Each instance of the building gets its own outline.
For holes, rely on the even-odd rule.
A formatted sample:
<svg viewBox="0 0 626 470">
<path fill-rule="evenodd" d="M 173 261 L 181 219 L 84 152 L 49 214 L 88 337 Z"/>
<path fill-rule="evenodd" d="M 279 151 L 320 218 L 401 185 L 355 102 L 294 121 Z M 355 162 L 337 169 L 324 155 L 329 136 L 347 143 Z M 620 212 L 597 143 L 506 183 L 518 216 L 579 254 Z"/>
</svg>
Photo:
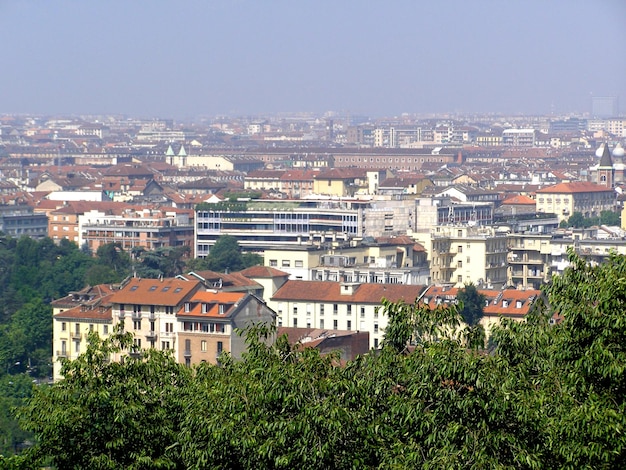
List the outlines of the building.
<svg viewBox="0 0 626 470">
<path fill-rule="evenodd" d="M 413 286 L 394 284 L 370 284 L 289 280 L 271 298 L 268 304 L 276 313 L 278 326 L 316 328 L 324 330 L 368 331 L 370 336 L 370 348 L 380 348 L 388 320 L 380 308 L 383 298 L 393 302 L 402 301 L 411 304 L 419 297 L 425 286 Z"/>
<path fill-rule="evenodd" d="M 580 212 L 585 217 L 590 217 L 599 216 L 601 212 L 607 210 L 611 211 L 615 210 L 616 204 L 616 192 L 611 188 L 589 182 L 572 182 L 570 183 L 561 183 L 538 190 L 536 200 L 537 208 L 537 212 L 550 213 L 555 214 L 560 221 L 568 219 L 575 212 Z"/>
<path fill-rule="evenodd" d="M 535 144 L 535 135 L 536 131 L 533 129 L 527 128 L 529 129 L 507 129 L 502 132 L 502 145 L 512 147 L 533 147 Z"/>
<path fill-rule="evenodd" d="M 110 297 L 121 286 L 100 285 L 96 286 L 89 286 L 79 291 L 73 292 L 62 298 L 53 300 L 51 304 L 53 311 L 53 377 L 55 381 L 60 379 L 61 364 L 60 359 L 74 360 L 78 355 L 86 350 L 89 332 L 96 332 L 102 338 L 106 337 L 111 333 L 113 324 Z"/>
<path fill-rule="evenodd" d="M 135 335 L 134 342 L 135 348 L 139 351 L 143 348 L 149 347 L 164 350 L 173 350 L 177 358 L 179 354 L 180 345 L 177 336 L 179 326 L 176 315 L 183 306 L 203 285 L 198 281 L 184 280 L 175 278 L 155 279 L 145 279 L 133 278 L 111 297 L 113 326 L 120 325 L 123 330 L 131 332 Z"/>
<path fill-rule="evenodd" d="M 404 234 L 413 226 L 414 201 L 409 200 L 337 198 L 326 198 L 295 200 L 262 200 L 205 204 L 199 206 L 196 212 L 196 224 L 195 237 L 196 257 L 206 257 L 218 238 L 226 234 L 236 236 L 242 248 L 252 251 L 263 251 L 272 247 L 291 245 L 322 245 L 326 243 L 343 242 L 362 237 L 397 236 Z"/>
<path fill-rule="evenodd" d="M 264 302 L 253 294 L 237 292 L 224 292 L 199 290 L 183 306 L 176 315 L 178 323 L 178 346 L 177 358 L 179 362 L 189 365 L 205 362 L 217 364 L 219 356 L 222 352 L 229 352 L 233 358 L 239 359 L 246 348 L 245 337 L 236 333 L 237 329 L 244 330 L 250 325 L 263 323 L 269 325 L 274 325 L 276 315 Z"/>
<path fill-rule="evenodd" d="M 551 274 L 551 257 L 552 247 L 551 242 L 552 236 L 548 234 L 530 233 L 510 233 L 507 237 L 507 242 L 509 251 L 508 256 L 508 284 L 519 289 L 540 289 L 542 285 L 549 281 Z"/>
<path fill-rule="evenodd" d="M 593 96 L 591 99 L 591 111 L 592 117 L 597 118 L 604 118 L 617 117 L 619 114 L 619 98 L 616 96 Z"/>
<path fill-rule="evenodd" d="M 315 328 L 302 328 L 280 327 L 277 332 L 277 336 L 286 335 L 289 342 L 294 348 L 313 348 L 318 349 L 321 355 L 332 354 L 338 354 L 340 361 L 350 361 L 355 359 L 359 356 L 367 353 L 370 349 L 369 333 L 365 331 L 322 330 Z"/>
<path fill-rule="evenodd" d="M 36 239 L 40 239 L 46 237 L 48 233 L 48 218 L 46 214 L 34 212 L 33 208 L 27 205 L 0 205 L 0 231 L 6 235 L 14 238 L 18 238 L 25 236 Z"/>
<path fill-rule="evenodd" d="M 502 318 L 506 318 L 518 321 L 522 321 L 532 309 L 536 302 L 542 295 L 540 290 L 490 289 L 478 289 L 479 293 L 485 297 L 485 304 L 483 308 L 483 316 L 479 322 L 485 330 L 486 336 L 488 339 L 493 328 L 501 323 Z M 444 286 L 430 286 L 424 293 L 421 298 L 421 302 L 433 309 L 441 305 L 456 304 L 459 288 Z"/>
<path fill-rule="evenodd" d="M 138 246 L 150 252 L 163 247 L 188 247 L 192 251 L 194 237 L 193 210 L 188 210 L 169 208 L 159 209 L 127 210 L 123 215 L 113 215 L 96 210 L 90 211 L 78 216 L 78 222 L 79 236 L 78 240 L 79 246 L 86 245 L 94 254 L 101 245 L 112 243 L 119 243 L 122 248 L 128 251 Z"/>
<path fill-rule="evenodd" d="M 433 229 L 431 236 L 431 274 L 432 282 L 436 284 L 448 284 L 460 287 L 467 283 L 482 284 L 496 289 L 504 287 L 507 282 L 507 242 L 505 233 L 497 232 L 494 228 L 462 225 L 452 225 L 450 226 L 438 226 Z"/>
<path fill-rule="evenodd" d="M 276 247 L 265 251 L 265 265 L 278 268 L 289 274 L 290 279 L 327 281 L 419 285 L 428 284 L 430 277 L 427 256 L 424 247 L 407 236 L 395 237 L 368 238 L 360 241 L 355 240 L 349 243 L 336 243 L 329 246 L 317 246 L 311 245 Z"/>
</svg>

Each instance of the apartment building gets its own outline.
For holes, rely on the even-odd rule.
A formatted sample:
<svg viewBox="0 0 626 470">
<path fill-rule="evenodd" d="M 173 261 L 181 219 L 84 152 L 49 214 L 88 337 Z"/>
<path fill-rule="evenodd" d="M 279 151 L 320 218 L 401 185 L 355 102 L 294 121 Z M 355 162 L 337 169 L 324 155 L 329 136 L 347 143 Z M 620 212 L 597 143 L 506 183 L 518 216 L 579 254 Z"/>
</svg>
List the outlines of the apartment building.
<svg viewBox="0 0 626 470">
<path fill-rule="evenodd" d="M 145 279 L 133 278 L 121 289 L 111 297 L 113 326 L 121 325 L 124 331 L 130 331 L 135 335 L 134 344 L 137 351 L 148 347 L 163 350 L 173 350 L 177 357 L 180 347 L 177 340 L 178 326 L 176 315 L 183 306 L 202 286 L 201 282 L 174 278 L 158 279 Z"/>
<path fill-rule="evenodd" d="M 226 234 L 236 236 L 242 248 L 253 251 L 263 251 L 271 247 L 308 244 L 319 245 L 334 242 L 346 242 L 354 238 L 386 236 L 395 236 L 404 234 L 413 226 L 414 202 L 388 199 L 322 198 L 293 201 L 271 200 L 263 200 L 228 203 L 204 204 L 196 210 L 195 257 L 206 257 L 219 236 Z"/>
<path fill-rule="evenodd" d="M 535 233 L 510 233 L 507 237 L 507 243 L 509 251 L 508 256 L 508 284 L 519 289 L 540 289 L 543 284 L 549 281 L 551 274 L 552 235 Z"/>
<path fill-rule="evenodd" d="M 291 279 L 375 283 L 387 283 L 416 285 L 429 283 L 430 277 L 426 251 L 423 246 L 407 236 L 369 239 L 359 241 L 355 240 L 349 243 L 335 243 L 325 247 L 312 245 L 276 247 L 265 251 L 265 265 L 278 268 L 289 274 Z"/>
<path fill-rule="evenodd" d="M 200 290 L 195 293 L 183 306 L 176 315 L 178 323 L 178 342 L 179 346 L 177 356 L 178 362 L 190 365 L 205 362 L 217 364 L 221 352 L 229 352 L 233 358 L 239 359 L 246 348 L 245 337 L 235 333 L 236 329 L 244 330 L 252 324 L 261 323 L 274 325 L 276 314 L 260 299 L 253 294 L 237 292 L 224 292 Z"/>
<path fill-rule="evenodd" d="M 278 326 L 314 328 L 327 330 L 368 331 L 370 336 L 370 348 L 380 348 L 388 320 L 380 306 L 383 298 L 394 302 L 402 300 L 411 305 L 426 287 L 394 284 L 367 284 L 319 281 L 311 281 L 289 280 L 273 295 L 268 304 L 276 313 Z"/>
<path fill-rule="evenodd" d="M 0 205 L 0 231 L 4 232 L 5 234 L 14 238 L 18 238 L 25 236 L 36 239 L 40 239 L 47 236 L 48 222 L 48 217 L 44 214 L 34 212 L 32 207 L 25 205 Z"/>
<path fill-rule="evenodd" d="M 194 237 L 193 211 L 173 208 L 161 209 L 147 209 L 140 210 L 127 210 L 121 215 L 113 215 L 97 210 L 87 212 L 78 216 L 79 246 L 86 244 L 93 253 L 102 245 L 112 243 L 118 243 L 125 251 L 139 246 L 149 251 L 164 247 L 175 247 L 186 246 L 192 249 Z"/>
<path fill-rule="evenodd" d="M 572 182 L 570 183 L 561 183 L 541 189 L 537 190 L 536 202 L 537 212 L 550 213 L 555 214 L 560 221 L 568 219 L 574 212 L 578 212 L 582 213 L 584 217 L 590 217 L 599 216 L 602 211 L 607 210 L 615 210 L 616 204 L 616 192 L 611 188 L 590 182 Z"/>
<path fill-rule="evenodd" d="M 479 322 L 485 330 L 487 338 L 490 336 L 493 327 L 501 323 L 502 318 L 506 318 L 521 322 L 531 310 L 536 302 L 542 295 L 540 290 L 532 289 L 527 290 L 505 289 L 479 289 L 479 293 L 483 295 L 485 299 L 485 304 L 483 307 L 483 316 Z M 423 294 L 420 301 L 424 304 L 434 309 L 441 305 L 452 304 L 456 304 L 458 294 L 460 289 L 456 287 L 442 286 L 429 286 Z"/>
<path fill-rule="evenodd" d="M 535 144 L 535 137 L 536 131 L 530 127 L 525 129 L 507 129 L 502 132 L 502 145 L 512 147 L 533 147 Z"/>
<path fill-rule="evenodd" d="M 89 286 L 81 290 L 73 292 L 62 298 L 53 300 L 51 304 L 53 311 L 53 377 L 55 381 L 61 378 L 61 358 L 72 360 L 86 350 L 89 332 L 96 332 L 101 337 L 107 337 L 112 330 L 112 306 L 110 300 L 113 294 L 121 286 L 99 285 L 97 286 Z"/>
<path fill-rule="evenodd" d="M 497 232 L 493 227 L 481 227 L 469 225 L 451 225 L 449 226 L 436 226 L 431 233 L 431 272 L 432 282 L 436 284 L 450 284 L 460 287 L 469 282 L 476 284 L 485 284 L 497 289 L 507 284 L 507 243 L 506 234 Z"/>
</svg>

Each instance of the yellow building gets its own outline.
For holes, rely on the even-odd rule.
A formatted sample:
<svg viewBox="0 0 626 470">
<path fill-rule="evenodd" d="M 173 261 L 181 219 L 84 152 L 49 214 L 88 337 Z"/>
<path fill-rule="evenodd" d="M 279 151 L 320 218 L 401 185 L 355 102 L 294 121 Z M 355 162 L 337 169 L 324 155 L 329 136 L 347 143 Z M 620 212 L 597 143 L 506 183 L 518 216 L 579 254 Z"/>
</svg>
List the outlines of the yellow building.
<svg viewBox="0 0 626 470">
<path fill-rule="evenodd" d="M 432 282 L 436 284 L 450 284 L 460 287 L 469 282 L 476 284 L 485 284 L 497 289 L 503 287 L 507 282 L 507 243 L 505 234 L 497 233 L 492 227 L 480 227 L 464 225 L 455 226 L 436 226 L 431 234 L 431 272 Z"/>
<path fill-rule="evenodd" d="M 52 301 L 53 315 L 53 377 L 55 381 L 61 378 L 60 372 L 61 366 L 59 359 L 63 358 L 71 360 L 86 350 L 89 332 L 97 332 L 103 338 L 108 336 L 112 330 L 112 316 L 110 300 L 117 287 L 108 285 L 99 285 L 93 287 L 89 286 L 80 291 L 72 292 L 68 296 Z"/>
<path fill-rule="evenodd" d="M 538 212 L 555 214 L 560 221 L 568 219 L 575 212 L 580 212 L 585 217 L 592 217 L 599 216 L 602 211 L 615 209 L 616 199 L 616 192 L 611 188 L 589 182 L 573 182 L 569 183 L 561 183 L 545 188 L 536 191 L 536 207 Z"/>
</svg>

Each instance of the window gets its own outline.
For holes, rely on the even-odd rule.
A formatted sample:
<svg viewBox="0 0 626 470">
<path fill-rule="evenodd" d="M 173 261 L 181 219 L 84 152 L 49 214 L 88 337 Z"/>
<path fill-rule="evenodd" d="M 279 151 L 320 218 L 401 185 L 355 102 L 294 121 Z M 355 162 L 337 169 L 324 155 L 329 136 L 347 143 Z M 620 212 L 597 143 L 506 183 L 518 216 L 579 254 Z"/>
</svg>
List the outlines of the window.
<svg viewBox="0 0 626 470">
<path fill-rule="evenodd" d="M 189 302 L 185 302 L 184 307 L 184 311 L 186 312 L 190 312 L 191 308 L 191 304 Z"/>
<path fill-rule="evenodd" d="M 62 322 L 61 326 L 61 330 L 64 331 L 66 331 L 66 322 Z"/>
<path fill-rule="evenodd" d="M 191 347 L 191 341 L 190 339 L 186 339 L 185 342 L 185 353 L 188 354 L 190 353 Z"/>
<path fill-rule="evenodd" d="M 94 325 L 93 324 L 89 324 L 89 331 L 92 332 L 93 332 L 94 328 Z"/>
<path fill-rule="evenodd" d="M 360 309 L 360 315 L 362 318 L 365 317 L 365 307 L 362 306 Z"/>
<path fill-rule="evenodd" d="M 168 341 L 162 341 L 161 344 L 161 349 L 164 350 L 169 350 L 170 348 L 170 342 Z"/>
<path fill-rule="evenodd" d="M 462 260 L 459 260 L 457 263 L 457 267 L 460 268 L 464 267 L 463 266 L 463 264 Z"/>
<path fill-rule="evenodd" d="M 201 343 L 201 350 L 202 352 L 206 352 L 207 350 L 207 342 L 206 340 L 202 340 Z"/>
<path fill-rule="evenodd" d="M 337 315 L 338 311 L 338 304 L 333 304 L 333 314 L 336 315 Z"/>
<path fill-rule="evenodd" d="M 201 313 L 206 314 L 208 311 L 208 304 L 204 303 L 202 303 L 201 306 Z"/>
<path fill-rule="evenodd" d="M 80 333 L 80 325 L 79 323 L 75 323 L 75 333 L 78 334 Z"/>
<path fill-rule="evenodd" d="M 303 261 L 301 260 L 296 260 L 295 263 L 295 267 L 298 268 L 302 268 L 303 266 Z"/>
<path fill-rule="evenodd" d="M 457 281 L 458 283 L 462 283 L 462 275 L 458 275 L 457 277 Z"/>
<path fill-rule="evenodd" d="M 333 320 L 333 329 L 336 330 L 337 330 L 338 326 L 338 322 L 337 320 Z"/>
<path fill-rule="evenodd" d="M 222 341 L 218 341 L 217 344 L 217 353 L 218 355 L 222 353 L 223 349 L 223 343 Z"/>
<path fill-rule="evenodd" d="M 153 332 L 155 331 L 155 321 L 150 321 L 150 331 Z"/>
<path fill-rule="evenodd" d="M 318 324 L 320 324 L 319 328 L 322 329 L 324 329 L 324 319 L 320 319 L 320 323 Z"/>
<path fill-rule="evenodd" d="M 74 343 L 75 349 L 75 353 L 78 354 L 80 353 L 80 341 L 75 341 Z"/>
<path fill-rule="evenodd" d="M 67 353 L 67 348 L 66 341 L 62 341 L 61 344 L 61 353 L 62 355 L 66 355 Z"/>
<path fill-rule="evenodd" d="M 104 325 L 103 328 L 103 334 L 106 335 L 108 334 L 108 325 Z"/>
<path fill-rule="evenodd" d="M 321 304 L 320 307 L 320 316 L 323 316 L 324 314 L 324 304 Z"/>
<path fill-rule="evenodd" d="M 378 338 L 374 338 L 374 348 L 378 349 L 376 348 L 378 348 L 379 342 Z"/>
<path fill-rule="evenodd" d="M 352 305 L 348 304 L 350 305 L 347 305 L 347 315 L 351 315 L 352 313 Z"/>
<path fill-rule="evenodd" d="M 351 320 L 348 320 L 347 323 L 347 330 L 351 330 Z"/>
<path fill-rule="evenodd" d="M 173 323 L 165 323 L 166 331 L 170 333 L 173 332 Z"/>
<path fill-rule="evenodd" d="M 458 253 L 462 253 L 463 251 L 463 247 L 462 245 L 458 245 L 457 251 Z"/>
<path fill-rule="evenodd" d="M 134 337 L 133 342 L 134 349 L 140 349 L 141 347 L 141 339 L 139 338 L 135 338 Z"/>
<path fill-rule="evenodd" d="M 297 315 L 298 311 L 298 307 L 296 306 L 294 306 L 293 309 L 293 314 L 296 315 Z"/>
<path fill-rule="evenodd" d="M 293 318 L 293 327 L 297 327 L 297 318 Z"/>
<path fill-rule="evenodd" d="M 134 320 L 133 323 L 133 329 L 136 330 L 140 330 L 141 328 L 141 320 Z"/>
<path fill-rule="evenodd" d="M 272 267 L 277 267 L 277 260 L 275 259 L 273 259 L 269 261 L 269 265 Z"/>
<path fill-rule="evenodd" d="M 286 268 L 290 267 L 290 260 L 282 260 L 282 267 L 288 267 Z"/>
<path fill-rule="evenodd" d="M 374 333 L 378 333 L 379 332 L 379 328 L 378 323 L 375 323 L 374 326 Z"/>
</svg>

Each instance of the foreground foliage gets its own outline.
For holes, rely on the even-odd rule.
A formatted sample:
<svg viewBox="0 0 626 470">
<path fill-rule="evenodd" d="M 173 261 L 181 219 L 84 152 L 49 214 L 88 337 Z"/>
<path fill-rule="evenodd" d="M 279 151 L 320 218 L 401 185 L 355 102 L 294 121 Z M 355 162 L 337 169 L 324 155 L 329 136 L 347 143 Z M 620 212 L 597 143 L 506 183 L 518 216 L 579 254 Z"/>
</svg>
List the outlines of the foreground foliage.
<svg viewBox="0 0 626 470">
<path fill-rule="evenodd" d="M 48 462 L 59 468 L 277 469 L 472 468 L 535 469 L 622 468 L 626 467 L 626 374 L 626 260 L 614 255 L 606 264 L 593 267 L 571 254 L 572 267 L 546 290 L 547 305 L 531 313 L 525 323 L 506 321 L 494 333 L 496 349 L 490 354 L 466 348 L 458 311 L 453 307 L 431 311 L 419 305 L 385 302 L 383 307 L 390 320 L 383 349 L 340 366 L 336 356 L 321 357 L 315 350 L 290 347 L 283 337 L 268 345 L 273 329 L 260 325 L 247 332 L 249 351 L 241 362 L 224 355 L 220 367 L 204 364 L 192 370 L 176 364 L 172 356 L 153 351 L 141 359 L 129 358 L 121 364 L 106 361 L 112 349 L 130 344 L 131 338 L 121 334 L 103 342 L 94 337 L 87 353 L 64 366 L 65 380 L 51 387 L 38 388 L 27 406 L 21 412 L 22 424 L 35 433 L 39 443 L 18 458 L 0 461 L 9 468 L 28 468 Z M 564 320 L 552 326 L 550 319 L 556 311 Z"/>
</svg>

